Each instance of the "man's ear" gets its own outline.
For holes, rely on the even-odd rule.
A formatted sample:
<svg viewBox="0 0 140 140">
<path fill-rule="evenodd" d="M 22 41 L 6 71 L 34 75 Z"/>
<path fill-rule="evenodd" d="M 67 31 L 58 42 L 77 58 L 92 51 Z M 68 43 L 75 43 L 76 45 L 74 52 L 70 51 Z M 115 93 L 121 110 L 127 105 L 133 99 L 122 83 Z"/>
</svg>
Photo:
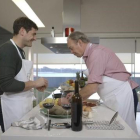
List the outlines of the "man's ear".
<svg viewBox="0 0 140 140">
<path fill-rule="evenodd" d="M 78 42 L 79 46 L 82 46 L 83 43 L 81 39 L 79 39 Z"/>
<path fill-rule="evenodd" d="M 22 26 L 19 31 L 19 34 L 22 36 L 24 36 L 25 32 L 25 30 Z"/>
</svg>

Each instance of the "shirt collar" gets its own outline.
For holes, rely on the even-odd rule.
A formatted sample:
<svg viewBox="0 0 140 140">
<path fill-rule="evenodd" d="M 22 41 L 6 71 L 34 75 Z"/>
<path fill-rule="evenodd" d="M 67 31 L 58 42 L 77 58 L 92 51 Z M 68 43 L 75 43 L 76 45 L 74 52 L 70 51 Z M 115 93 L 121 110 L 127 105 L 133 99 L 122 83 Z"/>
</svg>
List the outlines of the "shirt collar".
<svg viewBox="0 0 140 140">
<path fill-rule="evenodd" d="M 83 55 L 83 59 L 86 60 L 86 58 L 87 58 L 89 53 L 90 47 L 92 44 L 93 43 L 88 43 L 85 50 Z"/>
</svg>

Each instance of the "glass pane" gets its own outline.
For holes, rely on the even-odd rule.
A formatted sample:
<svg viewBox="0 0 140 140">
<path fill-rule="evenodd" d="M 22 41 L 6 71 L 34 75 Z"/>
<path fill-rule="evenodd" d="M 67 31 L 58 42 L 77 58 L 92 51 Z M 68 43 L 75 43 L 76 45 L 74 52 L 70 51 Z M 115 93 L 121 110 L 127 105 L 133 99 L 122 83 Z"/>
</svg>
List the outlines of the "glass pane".
<svg viewBox="0 0 140 140">
<path fill-rule="evenodd" d="M 39 64 L 38 67 L 38 77 L 43 77 L 47 79 L 49 83 L 49 87 L 59 87 L 61 83 L 65 82 L 69 79 L 75 80 L 76 78 L 76 72 L 80 72 L 82 67 L 82 70 L 85 70 L 86 69 L 86 65 L 84 64 L 83 63 L 81 67 L 81 64 L 63 64 L 43 65 Z M 34 65 L 34 79 L 36 79 L 37 78 L 36 73 L 36 65 Z"/>
<path fill-rule="evenodd" d="M 116 54 L 123 63 L 127 64 L 131 64 L 131 60 L 132 62 L 131 57 L 131 53 L 116 53 Z"/>
</svg>

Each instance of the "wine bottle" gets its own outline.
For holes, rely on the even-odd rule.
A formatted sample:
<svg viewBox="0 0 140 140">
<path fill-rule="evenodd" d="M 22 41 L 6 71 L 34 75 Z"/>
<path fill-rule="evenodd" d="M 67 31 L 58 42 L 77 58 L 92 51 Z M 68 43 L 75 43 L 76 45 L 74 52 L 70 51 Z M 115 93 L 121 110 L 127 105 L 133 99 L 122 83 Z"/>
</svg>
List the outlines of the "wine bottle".
<svg viewBox="0 0 140 140">
<path fill-rule="evenodd" d="M 71 99 L 71 127 L 73 131 L 81 131 L 82 129 L 82 98 L 79 93 L 79 84 L 77 80 L 75 82 L 75 91 Z"/>
<path fill-rule="evenodd" d="M 76 72 L 76 80 L 78 80 L 79 82 L 80 78 L 80 73 L 78 72 Z"/>
<path fill-rule="evenodd" d="M 83 88 L 85 85 L 85 81 L 83 76 L 83 72 L 82 70 L 81 76 L 79 82 L 80 88 Z"/>
<path fill-rule="evenodd" d="M 55 37 L 55 34 L 54 27 L 52 27 L 51 32 L 51 36 L 54 37 Z"/>
</svg>

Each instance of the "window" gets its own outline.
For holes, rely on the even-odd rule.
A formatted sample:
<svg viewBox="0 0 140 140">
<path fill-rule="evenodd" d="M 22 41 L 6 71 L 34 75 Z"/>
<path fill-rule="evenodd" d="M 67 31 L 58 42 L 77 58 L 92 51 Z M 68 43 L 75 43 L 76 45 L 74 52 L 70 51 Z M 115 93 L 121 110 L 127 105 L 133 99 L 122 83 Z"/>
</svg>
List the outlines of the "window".
<svg viewBox="0 0 140 140">
<path fill-rule="evenodd" d="M 86 65 L 84 64 L 80 65 L 82 64 L 49 64 L 43 65 L 45 64 L 40 64 L 38 65 L 38 69 L 37 71 L 36 69 L 36 65 L 34 65 L 34 79 L 36 79 L 38 75 L 38 77 L 42 77 L 47 78 L 47 79 L 49 82 L 49 87 L 56 87 L 60 86 L 60 84 L 68 80 L 69 79 L 71 79 L 75 80 L 76 78 L 76 72 L 80 72 L 82 70 L 86 70 Z M 38 71 L 38 74 L 35 74 L 37 73 L 37 72 Z"/>
</svg>

